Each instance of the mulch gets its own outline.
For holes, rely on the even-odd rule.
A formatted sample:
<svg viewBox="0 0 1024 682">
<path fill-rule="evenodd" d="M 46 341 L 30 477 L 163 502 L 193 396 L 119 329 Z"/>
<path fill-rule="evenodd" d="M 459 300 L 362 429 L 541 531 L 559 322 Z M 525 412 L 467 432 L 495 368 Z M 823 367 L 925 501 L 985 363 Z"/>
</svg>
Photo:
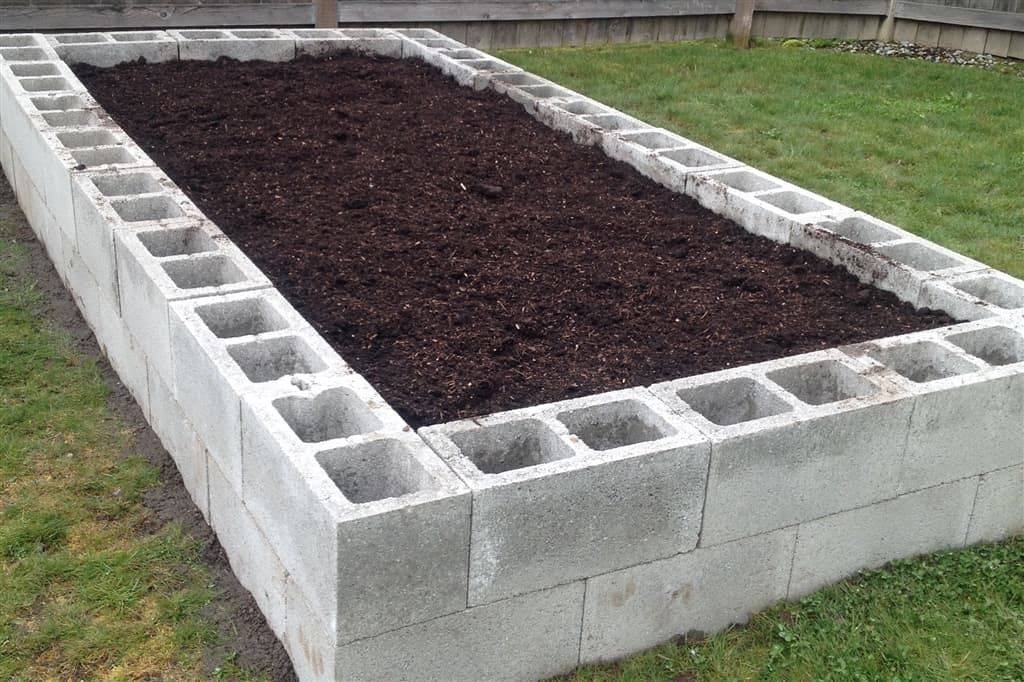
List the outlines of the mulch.
<svg viewBox="0 0 1024 682">
<path fill-rule="evenodd" d="M 914 308 L 805 252 L 748 234 L 735 224 L 640 176 L 635 170 L 544 126 L 504 96 L 462 88 L 424 63 L 344 53 L 333 58 L 282 63 L 178 62 L 75 69 L 97 99 L 208 216 L 246 252 L 301 313 L 412 425 L 417 426 L 633 386 L 953 323 L 945 314 Z"/>
</svg>

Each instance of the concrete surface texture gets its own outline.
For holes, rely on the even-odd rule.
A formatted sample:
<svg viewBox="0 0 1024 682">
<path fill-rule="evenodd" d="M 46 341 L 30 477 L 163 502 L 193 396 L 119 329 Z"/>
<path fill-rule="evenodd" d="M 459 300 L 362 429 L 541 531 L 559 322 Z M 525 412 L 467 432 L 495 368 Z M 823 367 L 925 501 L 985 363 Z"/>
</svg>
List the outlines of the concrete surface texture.
<svg viewBox="0 0 1024 682">
<path fill-rule="evenodd" d="M 174 459 L 197 506 L 218 535 L 241 582 L 252 592 L 303 679 L 484 679 L 535 679 L 632 652 L 693 630 L 710 632 L 745 620 L 751 612 L 899 557 L 1004 537 L 1024 530 L 1024 282 L 568 90 L 433 31 L 421 29 L 248 29 L 0 36 L 0 162 L 34 230 L 115 368 Z M 107 116 L 66 66 L 77 61 L 106 66 L 134 59 L 286 59 L 347 49 L 425 60 L 466 86 L 503 92 L 536 117 L 761 235 L 811 251 L 911 303 L 940 308 L 967 322 L 950 327 L 412 431 L 279 294 L 262 274 Z"/>
</svg>

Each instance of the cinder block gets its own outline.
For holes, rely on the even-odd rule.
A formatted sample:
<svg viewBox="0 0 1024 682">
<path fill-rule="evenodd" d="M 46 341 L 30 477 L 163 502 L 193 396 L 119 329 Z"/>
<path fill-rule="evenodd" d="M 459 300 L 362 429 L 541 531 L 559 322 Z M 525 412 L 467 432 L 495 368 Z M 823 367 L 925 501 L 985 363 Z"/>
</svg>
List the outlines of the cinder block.
<svg viewBox="0 0 1024 682">
<path fill-rule="evenodd" d="M 706 171 L 741 166 L 740 162 L 666 130 L 653 128 L 641 131 L 607 132 L 602 136 L 601 147 L 609 157 L 625 162 L 647 177 L 677 192 L 685 192 L 687 175 L 700 170 Z"/>
<path fill-rule="evenodd" d="M 114 234 L 123 229 L 166 228 L 202 220 L 202 213 L 156 168 L 146 168 L 126 172 L 78 173 L 72 178 L 72 193 L 74 209 L 74 235 L 78 249 L 103 291 L 104 296 L 120 310 L 120 300 Z"/>
<path fill-rule="evenodd" d="M 711 634 L 733 624 L 745 623 L 749 615 L 786 597 L 796 534 L 795 527 L 738 540 L 709 548 L 699 548 L 687 553 L 592 578 L 587 581 L 580 659 L 583 664 L 619 658 L 636 651 L 654 646 L 677 636 L 695 632 Z"/>
<path fill-rule="evenodd" d="M 16 156 L 11 156 L 11 163 L 15 181 L 13 183 L 20 206 L 36 236 L 43 245 L 62 279 L 66 278 L 66 268 L 64 260 L 64 246 L 65 238 L 58 226 L 56 220 L 49 211 L 41 194 Z"/>
<path fill-rule="evenodd" d="M 205 519 L 210 523 L 207 459 L 206 451 L 164 379 L 154 372 L 149 371 L 149 393 L 150 413 L 149 422 L 161 442 L 174 461 L 181 476 L 186 489 Z"/>
<path fill-rule="evenodd" d="M 309 381 L 309 376 L 332 368 L 346 367 L 319 335 L 274 290 L 264 289 L 247 293 L 170 301 L 166 302 L 175 396 L 198 435 L 238 494 L 242 495 L 241 396 L 261 384 L 277 383 L 287 385 Z M 261 300 L 250 309 L 283 322 L 284 326 L 272 325 L 273 329 L 264 331 L 258 320 L 240 321 L 233 326 L 224 322 L 229 310 L 249 307 L 253 296 Z M 217 263 L 208 263 L 208 256 L 191 265 L 216 269 Z M 169 262 L 189 264 L 187 260 L 175 259 Z"/>
<path fill-rule="evenodd" d="M 168 308 L 169 302 L 268 288 L 270 282 L 232 243 L 209 222 L 173 219 L 166 221 L 143 221 L 127 224 L 138 226 L 113 231 L 117 270 L 117 278 L 122 314 L 128 327 L 137 338 L 144 340 L 153 366 L 173 391 L 177 388 L 172 362 Z"/>
<path fill-rule="evenodd" d="M 123 63 L 144 59 L 148 64 L 178 60 L 178 42 L 164 31 L 124 31 L 123 32 L 97 33 L 48 34 L 46 37 L 57 53 L 68 64 L 83 63 L 102 68 L 108 68 Z"/>
<path fill-rule="evenodd" d="M 396 58 L 401 57 L 402 42 L 399 36 L 386 29 L 289 29 L 280 31 L 295 41 L 296 57 L 306 56 L 321 57 L 352 50 Z"/>
<path fill-rule="evenodd" d="M 749 167 L 739 167 L 724 170 L 695 172 L 686 175 L 686 193 L 710 210 L 736 222 L 749 232 L 760 235 L 781 243 L 790 243 L 792 231 L 800 226 L 824 221 L 841 222 L 853 214 L 851 209 Z"/>
<path fill-rule="evenodd" d="M 998 541 L 1024 532 L 1024 466 L 1019 465 L 981 475 L 967 537 L 967 544 Z"/>
<path fill-rule="evenodd" d="M 183 60 L 214 60 L 225 57 L 242 61 L 256 60 L 271 61 L 289 61 L 296 57 L 295 39 L 276 29 L 189 29 L 168 31 L 169 35 L 178 42 L 179 58 Z"/>
<path fill-rule="evenodd" d="M 480 51 L 460 45 L 456 48 L 446 49 L 424 50 L 420 58 L 430 64 L 462 85 L 480 90 L 490 86 L 521 103 L 525 103 L 528 99 L 525 93 L 519 90 L 519 85 L 553 85 L 547 81 L 531 74 L 528 80 L 519 76 L 526 73 L 516 66 Z"/>
<path fill-rule="evenodd" d="M 112 303 L 105 299 L 101 288 L 97 285 L 99 318 L 98 325 L 93 328 L 102 351 L 107 357 L 111 365 L 140 407 L 146 420 L 150 421 L 148 364 L 145 352 L 138 340 L 132 337 Z"/>
<path fill-rule="evenodd" d="M 242 405 L 242 464 L 243 498 L 305 598 L 316 605 L 334 643 L 344 643 L 465 609 L 471 496 L 465 486 L 409 429 L 365 381 L 351 371 L 326 374 L 245 394 Z"/>
<path fill-rule="evenodd" d="M 937 279 L 926 282 L 922 288 L 920 306 L 945 311 L 955 318 L 963 320 L 975 320 L 995 316 L 1007 316 L 1024 317 L 1024 282 L 996 270 L 989 269 L 949 278 Z"/>
<path fill-rule="evenodd" d="M 411 58 L 424 59 L 433 51 L 439 49 L 462 49 L 468 47 L 432 29 L 393 29 L 393 32 L 402 40 L 402 58 Z"/>
<path fill-rule="evenodd" d="M 963 546 L 978 483 L 978 478 L 969 478 L 900 496 L 894 499 L 799 525 L 789 593 L 789 599 L 796 599 L 861 570 L 877 568 L 892 560 Z"/>
<path fill-rule="evenodd" d="M 700 544 L 709 546 L 791 525 L 896 496 L 900 464 L 912 408 L 908 395 L 871 379 L 861 367 L 833 349 L 655 385 L 650 390 L 690 423 L 697 425 L 713 443 Z"/>
<path fill-rule="evenodd" d="M 566 100 L 547 100 L 538 102 L 534 116 L 550 128 L 571 134 L 576 143 L 588 145 L 598 144 L 602 138 L 601 129 L 584 116 L 611 116 L 619 113 L 614 109 L 593 100 L 579 96 Z"/>
<path fill-rule="evenodd" d="M 900 474 L 900 493 L 932 486 L 1024 462 L 1024 334 L 996 322 L 982 322 L 880 340 L 843 348 L 845 352 L 872 366 L 874 375 L 897 386 L 901 392 L 913 397 L 913 407 Z"/>
<path fill-rule="evenodd" d="M 577 665 L 584 589 L 582 581 L 474 608 L 353 643 L 338 649 L 332 661 L 329 649 L 322 648 L 312 653 L 322 654 L 323 667 L 308 679 L 321 680 L 348 679 L 365 681 L 416 682 L 423 680 L 444 680 L 448 682 L 476 682 L 480 680 L 542 680 L 571 670 Z M 298 635 L 289 631 L 288 640 L 293 659 L 303 659 L 295 653 L 303 650 Z M 296 670 L 313 670 L 312 666 L 297 662 Z"/>
<path fill-rule="evenodd" d="M 101 298 L 99 286 L 87 268 L 71 242 L 66 240 L 64 234 L 60 233 L 63 244 L 62 248 L 65 267 L 67 287 L 72 296 L 84 319 L 94 333 L 101 327 Z"/>
<path fill-rule="evenodd" d="M 5 179 L 15 192 L 17 192 L 15 184 L 14 165 L 13 155 L 9 141 L 1 126 L 0 129 L 0 167 L 2 167 Z"/>
<path fill-rule="evenodd" d="M 700 526 L 709 448 L 707 440 L 694 428 L 679 420 L 643 389 L 632 389 L 420 429 L 420 434 L 473 490 L 473 528 L 470 557 L 469 604 L 477 605 L 671 555 L 694 547 Z"/>
<path fill-rule="evenodd" d="M 791 237 L 792 245 L 840 266 L 856 276 L 863 282 L 893 293 L 902 300 L 918 307 L 924 283 L 932 279 L 956 276 L 985 269 L 984 265 L 930 242 L 918 238 L 894 226 L 864 214 L 856 214 L 841 221 L 824 221 L 819 224 L 799 225 L 794 228 Z"/>
<path fill-rule="evenodd" d="M 39 97 L 17 97 L 21 112 L 25 115 L 27 131 L 22 144 L 24 164 L 61 228 L 77 243 L 75 203 L 72 186 L 73 177 L 90 170 L 115 170 L 152 166 L 152 161 L 113 123 L 90 107 L 90 98 L 78 93 L 55 94 Z M 72 125 L 74 120 L 97 121 L 87 126 Z M 53 121 L 55 125 L 48 124 L 46 116 Z"/>
<path fill-rule="evenodd" d="M 214 460 L 207 461 L 209 486 L 209 511 L 211 524 L 221 545 L 228 557 L 232 571 L 241 583 L 253 596 L 271 628 L 279 638 L 284 637 L 286 630 L 286 596 L 287 572 L 240 498 Z"/>
</svg>

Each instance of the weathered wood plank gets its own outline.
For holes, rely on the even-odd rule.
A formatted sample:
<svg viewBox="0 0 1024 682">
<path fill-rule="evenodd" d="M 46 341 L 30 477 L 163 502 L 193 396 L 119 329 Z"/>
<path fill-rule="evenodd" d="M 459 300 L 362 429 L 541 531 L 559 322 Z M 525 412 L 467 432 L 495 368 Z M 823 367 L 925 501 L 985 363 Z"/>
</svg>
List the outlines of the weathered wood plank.
<svg viewBox="0 0 1024 682">
<path fill-rule="evenodd" d="M 887 0 L 758 0 L 756 10 L 770 12 L 787 12 L 825 14 L 848 14 L 883 15 L 887 13 L 889 4 Z"/>
<path fill-rule="evenodd" d="M 963 49 L 964 35 L 964 28 L 960 26 L 946 25 L 942 25 L 940 32 L 938 46 L 942 48 L 958 50 Z"/>
<path fill-rule="evenodd" d="M 972 27 L 1024 32 L 1024 14 L 1012 12 L 1000 12 L 970 8 L 947 6 L 907 0 L 896 0 L 896 17 L 921 21 Z"/>
<path fill-rule="evenodd" d="M 922 22 L 918 28 L 916 40 L 917 43 L 924 46 L 937 47 L 941 29 L 941 24 L 934 23 Z"/>
<path fill-rule="evenodd" d="M 333 28 L 338 26 L 338 5 L 336 0 L 314 0 L 314 25 L 318 28 Z"/>
<path fill-rule="evenodd" d="M 484 50 L 489 50 L 492 46 L 492 38 L 493 22 L 472 22 L 467 25 L 466 44 Z"/>
<path fill-rule="evenodd" d="M 494 20 L 542 20 L 596 18 L 617 18 L 717 14 L 732 14 L 735 0 L 623 0 L 550 0 L 544 1 L 524 0 L 505 2 L 494 0 L 483 2 L 472 2 L 468 0 L 339 0 L 339 14 L 344 22 L 438 21 L 455 18 L 465 21 Z M 872 0 L 820 0 L 824 2 L 867 2 Z"/>
<path fill-rule="evenodd" d="M 148 28 L 153 29 L 205 26 L 242 26 L 261 25 L 288 26 L 313 24 L 313 5 L 307 2 L 293 4 L 277 3 L 259 4 L 247 3 L 203 5 L 139 5 L 135 6 L 113 5 L 16 6 L 0 7 L 0 24 L 4 31 L 35 30 Z"/>
<path fill-rule="evenodd" d="M 984 52 L 987 35 L 987 30 L 980 28 L 967 28 L 964 33 L 962 49 L 971 52 L 979 53 Z"/>
<path fill-rule="evenodd" d="M 491 40 L 493 49 L 511 48 L 519 46 L 517 36 L 519 22 L 510 21 L 508 22 L 494 22 L 492 29 Z"/>
</svg>

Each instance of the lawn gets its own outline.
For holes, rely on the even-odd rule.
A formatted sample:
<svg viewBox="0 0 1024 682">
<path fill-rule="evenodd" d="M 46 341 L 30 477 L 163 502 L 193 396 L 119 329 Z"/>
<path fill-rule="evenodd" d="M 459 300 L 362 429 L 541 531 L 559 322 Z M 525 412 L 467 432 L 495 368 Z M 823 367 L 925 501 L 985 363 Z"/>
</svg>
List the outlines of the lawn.
<svg viewBox="0 0 1024 682">
<path fill-rule="evenodd" d="M 217 627 L 203 612 L 215 593 L 197 541 L 174 524 L 157 528 L 141 502 L 143 492 L 157 484 L 157 470 L 133 452 L 134 432 L 108 406 L 109 389 L 101 374 L 96 357 L 77 349 L 66 332 L 39 315 L 46 305 L 28 261 L 27 247 L 16 239 L 27 232 L 9 186 L 0 177 L 0 680 L 78 679 L 200 679 L 211 668 L 203 653 L 218 641 Z M 219 671 L 245 677 L 228 659 Z"/>
<path fill-rule="evenodd" d="M 500 55 L 515 64 L 811 190 L 888 221 L 1019 277 L 1024 275 L 1024 87 L 1018 76 L 978 69 L 802 48 L 766 47 L 740 52 L 718 41 L 674 44 L 508 51 Z"/>
</svg>

